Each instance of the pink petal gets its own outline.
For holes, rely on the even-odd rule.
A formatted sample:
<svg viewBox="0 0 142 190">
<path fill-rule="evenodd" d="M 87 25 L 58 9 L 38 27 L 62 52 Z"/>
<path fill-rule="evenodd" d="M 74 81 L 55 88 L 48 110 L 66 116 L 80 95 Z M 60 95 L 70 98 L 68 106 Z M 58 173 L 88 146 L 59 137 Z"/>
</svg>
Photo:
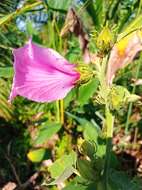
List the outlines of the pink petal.
<svg viewBox="0 0 142 190">
<path fill-rule="evenodd" d="M 45 48 L 33 43 L 29 39 L 29 42 L 23 47 L 17 49 L 13 51 L 14 57 L 14 67 L 15 73 L 11 92 L 10 97 L 10 102 L 15 96 L 19 95 L 23 96 L 31 100 L 39 102 L 49 102 L 60 99 L 63 99 L 67 94 L 75 85 L 76 82 L 80 77 L 79 73 L 75 71 L 75 65 L 69 63 L 67 60 L 54 50 L 49 48 Z"/>
<path fill-rule="evenodd" d="M 107 79 L 106 79 L 108 84 L 112 84 L 113 79 L 116 73 L 119 69 L 124 67 L 132 61 L 138 52 L 142 50 L 142 44 L 140 34 L 139 36 L 137 32 L 134 32 L 130 37 L 127 44 L 126 43 L 126 48 L 125 48 L 123 53 L 120 53 L 118 48 L 116 43 L 116 46 L 115 44 L 111 52 L 108 64 L 107 73 Z"/>
</svg>

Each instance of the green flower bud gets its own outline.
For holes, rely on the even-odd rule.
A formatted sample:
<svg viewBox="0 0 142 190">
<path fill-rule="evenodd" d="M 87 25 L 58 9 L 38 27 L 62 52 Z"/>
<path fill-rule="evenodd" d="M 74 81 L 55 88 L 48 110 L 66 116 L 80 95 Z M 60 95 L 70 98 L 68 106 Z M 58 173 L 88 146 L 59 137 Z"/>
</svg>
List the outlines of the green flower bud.
<svg viewBox="0 0 142 190">
<path fill-rule="evenodd" d="M 108 50 L 112 45 L 113 40 L 113 36 L 111 32 L 108 27 L 109 26 L 105 26 L 102 30 L 97 39 L 97 46 L 102 52 L 103 50 L 103 52 Z"/>
<path fill-rule="evenodd" d="M 121 86 L 113 86 L 110 90 L 110 92 L 108 96 L 108 100 L 110 107 L 111 110 L 118 110 L 124 107 L 124 105 L 125 105 L 130 102 L 133 102 L 139 100 L 140 97 L 134 94 L 130 94 L 130 92 L 125 88 Z"/>
<path fill-rule="evenodd" d="M 87 83 L 87 82 L 93 78 L 94 74 L 94 72 L 91 66 L 92 65 L 84 64 L 79 64 L 78 63 L 76 71 L 77 70 L 80 74 L 80 78 L 77 83 L 79 85 Z"/>
</svg>

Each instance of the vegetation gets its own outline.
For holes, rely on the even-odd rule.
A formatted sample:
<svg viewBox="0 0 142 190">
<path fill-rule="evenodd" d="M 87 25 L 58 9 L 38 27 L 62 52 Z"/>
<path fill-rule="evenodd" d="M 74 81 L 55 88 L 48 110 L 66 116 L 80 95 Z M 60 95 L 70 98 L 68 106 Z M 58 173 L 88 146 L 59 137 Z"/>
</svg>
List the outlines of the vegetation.
<svg viewBox="0 0 142 190">
<path fill-rule="evenodd" d="M 142 0 L 49 0 L 1 0 L 0 5 L 0 37 L 1 41 L 0 46 L 0 188 L 5 189 L 24 189 L 79 190 L 142 190 L 142 131 L 141 127 L 142 119 L 141 97 L 142 91 L 142 52 Z M 75 64 L 76 72 L 80 73 L 80 77 L 75 86 L 64 99 L 46 103 L 34 102 L 20 96 L 16 97 L 10 104 L 8 101 L 11 89 L 14 73 L 13 63 L 14 61 L 13 50 L 22 46 L 30 39 L 35 43 L 57 51 L 71 63 Z M 55 94 L 59 93 L 55 88 Z"/>
</svg>

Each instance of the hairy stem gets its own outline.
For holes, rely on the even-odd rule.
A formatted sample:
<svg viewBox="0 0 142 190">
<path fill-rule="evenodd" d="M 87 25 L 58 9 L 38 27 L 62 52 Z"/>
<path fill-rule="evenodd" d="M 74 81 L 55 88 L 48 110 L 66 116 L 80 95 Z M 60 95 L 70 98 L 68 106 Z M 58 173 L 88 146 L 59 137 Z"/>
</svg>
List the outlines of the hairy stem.
<svg viewBox="0 0 142 190">
<path fill-rule="evenodd" d="M 104 186 L 105 190 L 109 189 L 108 188 L 109 173 L 110 159 L 112 147 L 112 141 L 113 133 L 114 117 L 111 113 L 108 107 L 106 105 L 106 125 L 107 129 L 106 140 L 106 150 L 105 163 L 103 176 L 104 178 Z"/>
</svg>

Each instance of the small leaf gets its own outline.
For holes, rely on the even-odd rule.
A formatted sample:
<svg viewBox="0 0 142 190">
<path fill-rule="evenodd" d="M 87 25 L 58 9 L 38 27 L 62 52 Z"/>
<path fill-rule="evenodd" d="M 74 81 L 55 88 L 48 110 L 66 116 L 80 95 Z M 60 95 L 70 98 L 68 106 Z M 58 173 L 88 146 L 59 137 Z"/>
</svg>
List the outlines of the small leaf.
<svg viewBox="0 0 142 190">
<path fill-rule="evenodd" d="M 87 160 L 79 159 L 77 161 L 77 167 L 79 171 L 79 172 L 83 178 L 88 180 L 93 181 L 95 177 L 95 171 L 93 169 L 91 162 Z"/>
<path fill-rule="evenodd" d="M 63 190 L 76 190 L 74 189 L 79 190 L 87 190 L 87 187 L 80 184 L 69 184 L 71 185 L 67 185 Z M 93 188 L 92 190 L 94 190 Z"/>
<path fill-rule="evenodd" d="M 84 141 L 81 146 L 81 153 L 88 156 L 88 157 L 93 158 L 95 153 L 96 153 L 96 148 L 94 144 L 90 141 Z"/>
<path fill-rule="evenodd" d="M 97 79 L 93 79 L 91 80 L 86 84 L 82 85 L 79 89 L 79 95 L 78 100 L 81 105 L 86 104 L 89 99 L 90 98 L 91 98 L 96 91 L 99 84 L 99 81 Z"/>
<path fill-rule="evenodd" d="M 140 96 L 134 94 L 130 94 L 130 93 L 125 87 L 117 85 L 113 85 L 108 96 L 108 100 L 111 110 L 118 110 L 122 108 L 129 102 L 134 102 L 139 100 L 140 98 Z"/>
<path fill-rule="evenodd" d="M 97 186 L 95 181 L 94 183 L 94 181 L 89 183 L 88 181 L 80 176 L 77 176 L 75 177 L 67 183 L 65 188 L 62 189 L 65 190 L 99 190 L 95 187 Z"/>
<path fill-rule="evenodd" d="M 67 179 L 74 173 L 75 170 L 72 166 L 70 167 L 65 168 L 65 169 L 62 174 L 53 181 L 47 185 L 55 185 L 60 183 L 66 180 Z"/>
<path fill-rule="evenodd" d="M 74 119 L 78 122 L 79 122 L 81 127 L 82 127 L 83 131 L 83 135 L 85 140 L 88 141 L 94 142 L 96 144 L 97 150 L 96 155 L 100 157 L 103 157 L 105 153 L 106 149 L 106 145 L 105 144 L 104 139 L 101 139 L 102 134 L 100 130 L 97 125 L 95 125 L 87 120 L 83 118 L 78 117 L 68 112 L 66 112 L 66 114 Z"/>
<path fill-rule="evenodd" d="M 33 22 L 31 20 L 27 20 L 26 23 L 26 27 L 27 33 L 29 37 L 34 35 L 34 33 L 35 35 L 37 31 L 36 30 L 33 25 Z"/>
<path fill-rule="evenodd" d="M 60 130 L 61 126 L 61 124 L 59 123 L 45 123 L 44 126 L 41 127 L 39 132 L 38 136 L 35 141 L 35 144 L 41 144 L 48 140 L 49 139 L 56 133 Z"/>
<path fill-rule="evenodd" d="M 11 78 L 13 75 L 13 68 L 11 67 L 0 67 L 0 77 L 9 78 Z"/>
<path fill-rule="evenodd" d="M 51 177 L 55 179 L 59 178 L 60 180 L 60 176 L 62 176 L 63 175 L 64 177 L 63 173 L 68 169 L 66 168 L 70 168 L 76 165 L 76 154 L 73 150 L 69 155 L 64 155 L 59 159 L 54 162 L 48 169 L 51 174 Z"/>
<path fill-rule="evenodd" d="M 72 0 L 59 0 L 61 1 L 57 0 L 48 0 L 48 3 L 49 7 L 50 7 L 54 9 L 60 10 L 67 11 L 70 6 L 72 2 Z"/>
<path fill-rule="evenodd" d="M 93 183 L 88 184 L 87 182 L 87 185 L 85 180 L 85 183 L 81 183 L 80 181 L 80 183 L 74 182 L 72 182 L 68 184 L 67 185 L 64 189 L 63 187 L 63 190 L 98 190 L 100 189 L 96 189 L 96 185 L 97 184 Z"/>
<path fill-rule="evenodd" d="M 141 97 L 135 94 L 130 94 L 130 96 L 126 98 L 128 98 L 127 102 L 128 101 L 129 102 L 133 102 L 137 101 L 141 99 Z"/>
<path fill-rule="evenodd" d="M 122 39 L 123 38 L 132 32 L 138 30 L 142 28 L 142 14 L 137 17 L 128 25 L 126 27 L 123 31 L 124 32 L 120 33 L 119 37 L 118 35 L 118 40 Z"/>
<path fill-rule="evenodd" d="M 39 149 L 30 151 L 27 155 L 28 159 L 32 161 L 33 162 L 41 162 L 43 159 L 45 155 L 46 150 L 42 148 Z"/>
<path fill-rule="evenodd" d="M 91 122 L 89 122 L 84 126 L 85 128 L 83 134 L 83 135 L 86 141 L 87 140 L 93 141 L 97 142 L 98 137 L 99 133 L 98 135 L 98 130 L 93 126 Z"/>
</svg>

